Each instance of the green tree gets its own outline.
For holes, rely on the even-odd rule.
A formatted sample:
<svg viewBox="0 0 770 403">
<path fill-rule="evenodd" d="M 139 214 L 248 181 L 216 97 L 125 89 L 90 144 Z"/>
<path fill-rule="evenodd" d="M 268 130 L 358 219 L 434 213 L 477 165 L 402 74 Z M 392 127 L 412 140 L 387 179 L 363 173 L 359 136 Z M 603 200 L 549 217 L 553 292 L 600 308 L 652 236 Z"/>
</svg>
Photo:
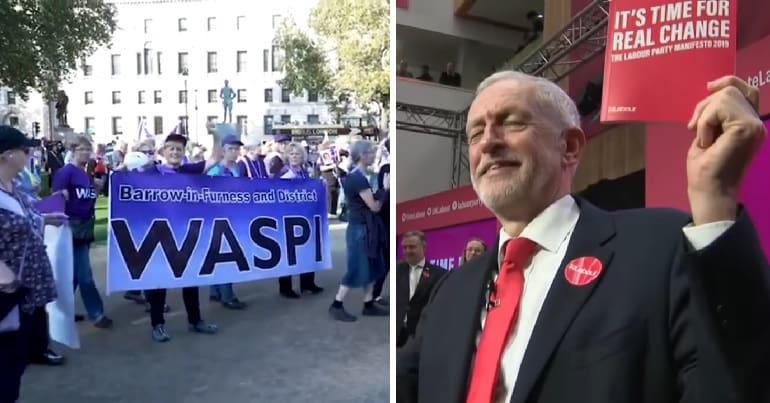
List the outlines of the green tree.
<svg viewBox="0 0 770 403">
<path fill-rule="evenodd" d="M 334 49 L 338 59 L 338 70 L 335 78 L 337 88 L 347 88 L 353 92 L 358 103 L 374 103 L 382 107 L 387 105 L 390 83 L 389 0 L 320 0 L 311 15 L 311 26 L 315 32 L 329 41 Z"/>
<path fill-rule="evenodd" d="M 320 0 L 311 13 L 310 24 L 312 35 L 301 30 L 291 21 L 286 21 L 278 31 L 276 44 L 284 50 L 283 69 L 285 73 L 283 85 L 294 93 L 305 91 L 317 91 L 328 99 L 333 113 L 339 117 L 347 113 L 351 97 L 360 105 L 371 103 L 377 104 L 381 113 L 386 116 L 386 110 L 389 100 L 389 0 Z M 333 54 L 336 60 L 328 60 Z"/>
<path fill-rule="evenodd" d="M 53 99 L 60 83 L 66 80 L 72 71 L 79 67 L 83 58 L 88 56 L 101 46 L 109 45 L 116 26 L 114 6 L 101 0 L 8 0 L 0 2 L 0 74 L 0 85 L 10 87 L 24 99 L 30 90 L 38 90 L 48 99 Z"/>
<path fill-rule="evenodd" d="M 334 96 L 333 75 L 327 57 L 320 44 L 313 40 L 309 35 L 298 28 L 292 19 L 286 18 L 282 23 L 276 35 L 275 43 L 282 51 L 282 68 L 284 72 L 284 77 L 281 81 L 281 86 L 288 89 L 295 95 L 301 95 L 304 91 L 315 92 L 326 99 Z"/>
</svg>

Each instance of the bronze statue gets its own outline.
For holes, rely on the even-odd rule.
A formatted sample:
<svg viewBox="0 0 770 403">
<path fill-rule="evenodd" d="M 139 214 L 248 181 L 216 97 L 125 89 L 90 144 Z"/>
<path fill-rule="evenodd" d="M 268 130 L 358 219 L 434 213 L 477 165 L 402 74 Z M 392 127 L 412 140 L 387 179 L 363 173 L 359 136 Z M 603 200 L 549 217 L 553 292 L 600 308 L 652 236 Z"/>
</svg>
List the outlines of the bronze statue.
<svg viewBox="0 0 770 403">
<path fill-rule="evenodd" d="M 68 112 L 67 109 L 69 100 L 64 90 L 58 91 L 58 97 L 55 105 L 56 111 L 56 116 L 59 126 L 65 127 L 69 127 L 67 120 L 67 116 Z"/>
<path fill-rule="evenodd" d="M 232 115 L 233 99 L 237 96 L 233 90 L 229 85 L 229 81 L 225 79 L 224 86 L 220 92 L 220 98 L 222 99 L 224 112 L 223 122 L 228 123 L 232 123 Z M 228 118 L 228 113 L 229 115 L 229 121 Z"/>
</svg>

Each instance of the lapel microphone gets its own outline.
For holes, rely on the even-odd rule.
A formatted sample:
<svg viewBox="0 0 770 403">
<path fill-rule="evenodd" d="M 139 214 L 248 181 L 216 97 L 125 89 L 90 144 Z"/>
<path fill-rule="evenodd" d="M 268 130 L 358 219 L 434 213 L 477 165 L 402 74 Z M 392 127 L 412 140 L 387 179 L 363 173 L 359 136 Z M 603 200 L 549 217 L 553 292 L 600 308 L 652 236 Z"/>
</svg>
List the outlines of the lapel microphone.
<svg viewBox="0 0 770 403">
<path fill-rule="evenodd" d="M 487 285 L 487 289 L 488 297 L 486 303 L 486 310 L 489 311 L 494 308 L 500 305 L 500 300 L 494 298 L 496 291 L 496 285 L 494 279 L 490 279 Z"/>
</svg>

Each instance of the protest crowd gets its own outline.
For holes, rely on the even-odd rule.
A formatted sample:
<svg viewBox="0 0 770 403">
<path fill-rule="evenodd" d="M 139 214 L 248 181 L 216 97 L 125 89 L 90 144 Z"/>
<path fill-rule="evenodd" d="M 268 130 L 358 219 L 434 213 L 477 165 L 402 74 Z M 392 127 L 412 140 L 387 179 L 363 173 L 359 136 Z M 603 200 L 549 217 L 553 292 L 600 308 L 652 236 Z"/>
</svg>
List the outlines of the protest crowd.
<svg viewBox="0 0 770 403">
<path fill-rule="evenodd" d="M 73 322 L 87 321 L 98 329 L 110 329 L 114 323 L 105 310 L 102 293 L 94 282 L 90 251 L 96 240 L 96 202 L 101 197 L 109 197 L 111 174 L 117 172 L 139 175 L 201 175 L 271 181 L 276 180 L 319 179 L 326 189 L 326 207 L 329 217 L 347 222 L 346 239 L 347 268 L 329 308 L 329 316 L 336 321 L 351 322 L 358 319 L 342 305 L 350 288 L 364 288 L 363 316 L 388 316 L 388 301 L 381 294 L 388 273 L 389 165 L 389 139 L 378 144 L 358 138 L 334 141 L 325 140 L 311 154 L 308 147 L 284 135 L 273 135 L 269 141 L 257 136 L 243 138 L 213 126 L 208 128 L 213 140 L 211 150 L 189 142 L 187 136 L 174 132 L 165 136 L 142 136 L 132 141 L 120 141 L 105 145 L 94 145 L 87 135 L 64 142 L 34 140 L 9 125 L 0 127 L 0 263 L 0 402 L 17 402 L 22 375 L 28 364 L 63 365 L 66 359 L 50 347 L 48 304 L 56 302 L 61 280 L 55 275 L 57 262 L 50 255 L 46 233 L 51 228 L 67 228 L 71 237 L 72 272 L 69 277 L 80 292 L 85 312 L 74 314 Z M 171 309 L 166 303 L 166 289 L 127 290 L 123 298 L 144 306 L 151 319 L 151 339 L 157 342 L 169 341 L 170 337 L 165 328 L 164 314 Z M 181 291 L 190 333 L 217 334 L 218 326 L 203 319 L 200 308 L 198 286 L 187 286 Z M 299 274 L 299 288 L 294 288 L 292 275 L 278 278 L 278 292 L 281 297 L 295 299 L 304 294 L 321 294 L 325 289 L 315 281 L 315 272 Z M 208 298 L 231 310 L 244 310 L 248 305 L 239 299 L 233 284 L 210 285 Z M 51 199 L 62 198 L 63 209 L 52 208 Z"/>
</svg>

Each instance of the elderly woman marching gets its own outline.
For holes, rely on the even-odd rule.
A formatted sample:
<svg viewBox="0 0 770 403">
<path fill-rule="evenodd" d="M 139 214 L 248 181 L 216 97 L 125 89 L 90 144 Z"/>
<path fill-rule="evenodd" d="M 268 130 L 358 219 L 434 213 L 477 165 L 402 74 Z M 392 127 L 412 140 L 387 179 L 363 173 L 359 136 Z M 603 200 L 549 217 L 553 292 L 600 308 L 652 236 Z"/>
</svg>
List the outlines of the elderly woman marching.
<svg viewBox="0 0 770 403">
<path fill-rule="evenodd" d="M 51 267 L 43 237 L 44 225 L 61 225 L 67 217 L 61 214 L 40 215 L 32 205 L 33 199 L 20 190 L 18 181 L 13 179 L 23 170 L 29 159 L 29 149 L 35 144 L 18 130 L 9 126 L 0 126 L 0 242 L 3 246 L 0 250 L 0 402 L 14 402 L 19 398 L 20 381 L 31 356 L 39 355 L 43 352 L 33 352 L 32 349 L 47 347 L 48 335 L 45 305 L 56 298 L 56 288 Z"/>
<path fill-rule="evenodd" d="M 305 165 L 307 158 L 307 154 L 306 149 L 299 144 L 295 143 L 287 143 L 284 150 L 285 152 L 284 160 L 286 164 L 279 175 L 280 179 L 305 179 L 309 178 Z M 323 288 L 315 284 L 315 272 L 309 272 L 300 274 L 300 293 L 308 292 L 314 294 L 322 293 Z M 298 298 L 301 296 L 293 290 L 291 276 L 284 276 L 279 278 L 279 291 L 281 296 L 288 298 Z"/>
<path fill-rule="evenodd" d="M 361 314 L 368 316 L 387 316 L 388 312 L 374 304 L 373 287 L 375 281 L 384 275 L 383 249 L 388 241 L 380 218 L 377 214 L 383 206 L 382 200 L 389 200 L 389 174 L 383 178 L 383 189 L 375 195 L 367 178 L 367 168 L 373 164 L 375 159 L 374 144 L 365 140 L 359 140 L 350 145 L 350 157 L 353 167 L 342 182 L 343 189 L 347 203 L 347 212 L 348 224 L 346 232 L 347 271 L 341 280 L 341 284 L 329 311 L 333 319 L 348 322 L 356 321 L 356 317 L 347 312 L 343 306 L 344 299 L 350 288 L 364 288 L 364 306 Z"/>
</svg>

